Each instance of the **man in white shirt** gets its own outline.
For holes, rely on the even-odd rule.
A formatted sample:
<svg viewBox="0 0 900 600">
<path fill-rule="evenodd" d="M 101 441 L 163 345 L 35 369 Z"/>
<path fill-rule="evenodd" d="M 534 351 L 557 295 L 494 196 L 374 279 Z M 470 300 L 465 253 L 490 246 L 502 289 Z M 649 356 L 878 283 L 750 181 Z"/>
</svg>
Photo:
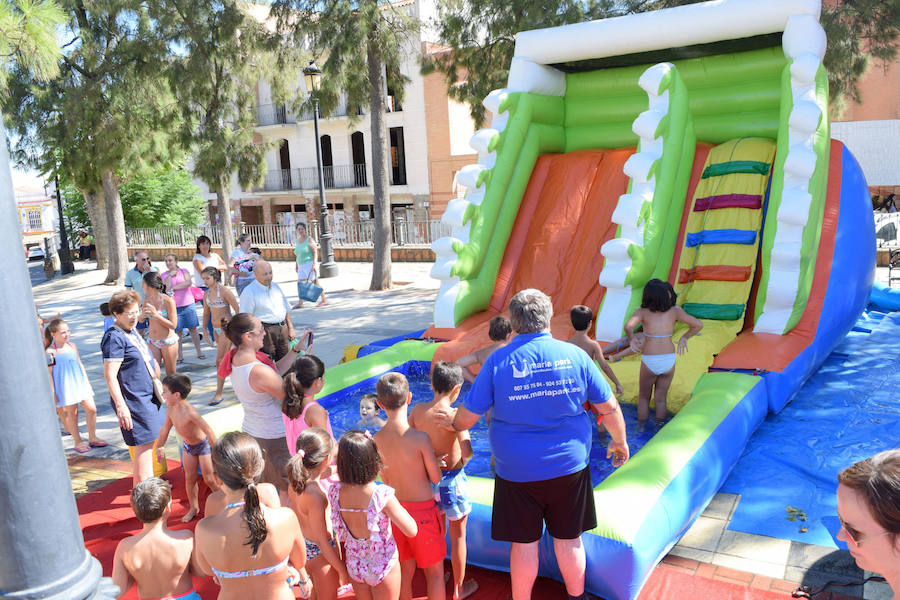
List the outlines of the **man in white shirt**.
<svg viewBox="0 0 900 600">
<path fill-rule="evenodd" d="M 267 261 L 260 259 L 254 265 L 255 280 L 248 284 L 240 294 L 239 301 L 241 311 L 253 314 L 262 322 L 265 334 L 262 351 L 276 362 L 290 351 L 289 341 L 293 338 L 295 333 L 290 317 L 291 306 L 286 296 L 278 285 L 273 282 L 273 268 Z"/>
</svg>

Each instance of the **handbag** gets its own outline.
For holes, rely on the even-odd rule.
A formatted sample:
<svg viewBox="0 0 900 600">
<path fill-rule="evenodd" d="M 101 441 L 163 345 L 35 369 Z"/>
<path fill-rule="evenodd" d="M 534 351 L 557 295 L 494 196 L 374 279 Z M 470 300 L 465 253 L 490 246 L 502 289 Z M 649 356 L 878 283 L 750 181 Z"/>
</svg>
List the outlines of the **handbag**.
<svg viewBox="0 0 900 600">
<path fill-rule="evenodd" d="M 203 302 L 205 292 L 201 288 L 192 285 L 189 289 L 194 298 L 195 302 Z"/>
<path fill-rule="evenodd" d="M 156 375 L 152 365 L 152 356 L 143 339 L 137 333 L 140 343 L 135 342 L 133 335 L 126 332 L 116 325 L 112 326 L 123 334 L 128 341 L 136 348 L 141 356 L 151 378 L 153 386 L 153 394 L 151 401 L 159 410 L 164 402 L 163 389 L 162 383 Z"/>
<path fill-rule="evenodd" d="M 298 295 L 300 299 L 305 301 L 314 302 L 319 298 L 323 291 L 322 287 L 310 281 L 310 277 L 312 277 L 312 272 L 309 273 L 306 281 L 299 281 L 297 285 L 298 289 Z"/>
</svg>

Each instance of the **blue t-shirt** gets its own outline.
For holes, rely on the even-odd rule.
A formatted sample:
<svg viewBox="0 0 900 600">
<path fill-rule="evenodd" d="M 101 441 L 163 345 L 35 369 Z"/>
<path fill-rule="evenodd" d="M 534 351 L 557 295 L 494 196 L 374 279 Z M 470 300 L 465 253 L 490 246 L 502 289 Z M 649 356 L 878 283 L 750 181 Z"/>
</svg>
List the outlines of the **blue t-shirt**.
<svg viewBox="0 0 900 600">
<path fill-rule="evenodd" d="M 485 362 L 463 404 L 470 411 L 481 415 L 493 407 L 489 435 L 497 474 L 504 479 L 517 482 L 540 481 L 575 473 L 587 467 L 592 435 L 592 422 L 582 403 L 602 404 L 612 397 L 612 391 L 597 367 L 584 351 L 574 345 L 554 339 L 549 333 L 518 334 L 508 345 L 493 352 Z"/>
<path fill-rule="evenodd" d="M 142 285 L 143 277 L 145 273 L 138 271 L 136 267 L 129 270 L 126 274 L 124 280 L 124 286 L 135 291 L 140 295 L 141 303 L 143 303 L 145 295 Z M 158 268 L 152 265 L 149 271 L 158 272 Z"/>
</svg>

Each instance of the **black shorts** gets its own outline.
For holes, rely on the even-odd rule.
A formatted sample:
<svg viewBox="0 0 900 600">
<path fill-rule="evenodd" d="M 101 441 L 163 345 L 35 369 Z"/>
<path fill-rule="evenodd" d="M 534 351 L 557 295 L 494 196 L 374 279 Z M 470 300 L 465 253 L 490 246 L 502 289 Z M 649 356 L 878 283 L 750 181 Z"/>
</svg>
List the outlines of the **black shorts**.
<svg viewBox="0 0 900 600">
<path fill-rule="evenodd" d="M 590 471 L 587 467 L 579 472 L 551 479 L 531 482 L 511 482 L 496 475 L 494 488 L 491 535 L 494 540 L 520 543 L 531 543 L 541 538 L 544 521 L 549 534 L 555 539 L 575 539 L 585 531 L 595 528 L 597 524 Z"/>
</svg>

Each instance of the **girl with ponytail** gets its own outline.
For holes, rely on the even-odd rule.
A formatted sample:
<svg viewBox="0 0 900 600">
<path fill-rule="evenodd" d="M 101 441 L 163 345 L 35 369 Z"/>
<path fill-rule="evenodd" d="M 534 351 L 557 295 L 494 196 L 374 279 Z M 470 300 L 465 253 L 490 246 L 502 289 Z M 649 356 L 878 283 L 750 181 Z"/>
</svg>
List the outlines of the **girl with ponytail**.
<svg viewBox="0 0 900 600">
<path fill-rule="evenodd" d="M 324 479 L 336 453 L 336 444 L 328 431 L 313 426 L 300 433 L 296 443 L 296 453 L 289 462 L 286 471 L 289 483 L 288 494 L 291 505 L 298 518 L 305 536 L 307 568 L 312 578 L 316 600 L 333 600 L 337 595 L 340 581 L 349 581 L 349 576 L 327 526 L 328 502 Z"/>
<path fill-rule="evenodd" d="M 315 395 L 323 390 L 325 368 L 323 362 L 313 354 L 298 357 L 283 378 L 282 416 L 288 450 L 292 455 L 296 454 L 298 435 L 313 426 L 323 429 L 333 438 L 328 412 L 316 402 Z"/>
<path fill-rule="evenodd" d="M 292 510 L 285 508 L 271 508 L 261 503 L 257 486 L 264 467 L 262 451 L 252 436 L 237 432 L 229 432 L 222 436 L 212 450 L 212 460 L 226 504 L 220 513 L 204 518 L 198 523 L 195 534 L 197 563 L 206 574 L 215 575 L 221 588 L 218 600 L 234 600 L 257 597 L 278 600 L 294 600 L 292 585 L 299 585 L 302 597 L 308 597 L 311 590 L 309 578 L 305 573 L 306 555 L 305 542 L 296 516 Z"/>
</svg>

